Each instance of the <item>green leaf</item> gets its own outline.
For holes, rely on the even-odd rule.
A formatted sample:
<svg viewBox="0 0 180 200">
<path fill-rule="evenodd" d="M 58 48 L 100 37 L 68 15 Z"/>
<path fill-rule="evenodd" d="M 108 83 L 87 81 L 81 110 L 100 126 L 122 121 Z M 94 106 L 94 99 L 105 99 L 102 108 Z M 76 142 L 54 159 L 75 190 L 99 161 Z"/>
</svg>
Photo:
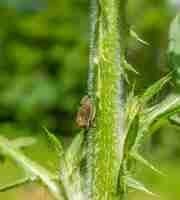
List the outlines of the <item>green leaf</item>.
<svg viewBox="0 0 180 200">
<path fill-rule="evenodd" d="M 149 162 L 142 157 L 139 153 L 132 150 L 130 153 L 130 156 L 137 161 L 149 168 L 155 172 L 161 175 L 164 175 L 161 171 L 157 169 Z"/>
<path fill-rule="evenodd" d="M 21 179 L 20 179 L 8 184 L 4 184 L 1 186 L 0 187 L 0 192 L 2 192 L 6 191 L 10 189 L 12 189 L 19 186 L 27 183 L 32 182 L 32 179 L 28 178 L 30 177 L 25 177 Z"/>
<path fill-rule="evenodd" d="M 126 176 L 124 176 L 123 179 L 124 183 L 129 187 L 134 189 L 137 190 L 144 192 L 150 195 L 157 196 L 159 196 L 155 194 L 150 191 L 140 182 L 136 180 L 129 175 Z"/>
<path fill-rule="evenodd" d="M 173 74 L 173 80 L 177 89 L 179 89 L 180 85 L 180 14 L 178 14 L 172 22 L 170 26 L 169 37 L 169 41 L 168 54 L 169 64 L 174 73 Z"/>
<path fill-rule="evenodd" d="M 60 171 L 59 176 L 60 178 L 67 195 L 68 199 L 71 199 L 76 196 L 77 199 L 84 199 L 84 195 L 82 191 L 82 180 L 80 174 L 80 163 L 82 159 L 84 156 L 83 139 L 84 141 L 84 130 L 82 130 L 73 140 L 71 144 L 67 150 L 64 157 L 65 158 L 60 161 Z M 78 193 L 78 198 L 77 196 Z"/>
<path fill-rule="evenodd" d="M 149 46 L 149 43 L 140 38 L 136 32 L 131 29 L 130 30 L 130 36 L 136 39 L 136 40 L 144 45 Z"/>
<path fill-rule="evenodd" d="M 174 115 L 168 118 L 169 122 L 174 125 L 179 126 L 180 126 L 180 116 L 177 114 Z"/>
<path fill-rule="evenodd" d="M 151 108 L 144 111 L 143 121 L 142 123 L 143 126 L 147 126 L 151 125 L 155 121 L 162 119 L 167 119 L 171 116 L 172 116 L 180 111 L 180 95 L 174 94 L 170 94 L 172 95 L 167 96 L 162 102 L 156 105 Z"/>
<path fill-rule="evenodd" d="M 25 147 L 30 146 L 36 143 L 37 140 L 33 137 L 22 137 L 15 139 L 11 141 L 10 141 L 12 146 L 15 148 L 21 148 Z"/>
<path fill-rule="evenodd" d="M 163 88 L 166 84 L 167 83 L 168 83 L 171 78 L 171 73 L 169 73 L 169 74 L 162 78 L 156 82 L 145 91 L 144 94 L 140 97 L 140 101 L 144 104 L 149 103 L 147 102 L 153 98 L 151 97 L 154 97 L 162 88 L 163 90 Z"/>
<path fill-rule="evenodd" d="M 127 99 L 126 105 L 125 107 L 126 111 L 125 109 L 126 120 L 126 124 L 132 123 L 132 122 L 136 116 L 136 115 L 140 113 L 140 110 L 141 106 L 139 100 L 140 99 L 136 96 L 134 96 L 134 91 L 132 91 L 129 95 Z"/>
<path fill-rule="evenodd" d="M 124 61 L 124 65 L 125 69 L 132 72 L 136 74 L 139 74 L 134 67 L 125 60 Z"/>
<path fill-rule="evenodd" d="M 64 153 L 63 147 L 60 141 L 54 134 L 50 133 L 48 129 L 44 127 L 44 131 L 46 132 L 47 136 L 47 138 L 52 147 L 52 149 L 53 147 L 60 158 L 61 158 Z"/>
<path fill-rule="evenodd" d="M 157 123 L 161 124 L 163 122 L 180 111 L 180 95 L 174 94 L 170 94 L 172 95 L 167 96 L 162 102 L 150 108 L 145 109 L 141 114 L 140 124 L 139 127 L 140 127 L 138 132 L 137 135 L 136 140 L 133 146 L 134 151 L 138 151 L 139 146 L 143 144 L 143 142 L 147 136 L 149 136 L 151 132 Z"/>
<path fill-rule="evenodd" d="M 9 157 L 15 161 L 22 169 L 24 169 L 30 179 L 34 180 L 35 177 L 41 180 L 44 185 L 46 185 L 51 193 L 55 198 L 55 199 L 60 200 L 64 199 L 62 193 L 61 189 L 55 180 L 59 179 L 58 178 L 56 174 L 52 173 L 37 163 L 33 161 L 24 155 L 19 149 L 15 148 L 11 145 L 11 141 L 9 141 L 6 137 L 0 136 L 0 150 L 5 156 Z"/>
<path fill-rule="evenodd" d="M 66 154 L 65 155 L 66 161 L 71 164 L 71 166 L 75 167 L 79 167 L 79 164 L 82 159 L 82 158 L 84 155 L 83 143 L 84 137 L 84 133 L 83 135 L 84 130 L 82 131 L 78 134 L 77 135 L 73 140 L 71 144 L 67 150 Z"/>
<path fill-rule="evenodd" d="M 130 121 L 130 119 L 127 125 L 126 130 L 127 134 L 126 132 L 125 147 L 125 153 L 129 152 L 129 151 L 133 145 L 136 139 L 138 131 L 139 125 L 139 115 L 137 113 L 133 116 L 135 117 Z"/>
</svg>

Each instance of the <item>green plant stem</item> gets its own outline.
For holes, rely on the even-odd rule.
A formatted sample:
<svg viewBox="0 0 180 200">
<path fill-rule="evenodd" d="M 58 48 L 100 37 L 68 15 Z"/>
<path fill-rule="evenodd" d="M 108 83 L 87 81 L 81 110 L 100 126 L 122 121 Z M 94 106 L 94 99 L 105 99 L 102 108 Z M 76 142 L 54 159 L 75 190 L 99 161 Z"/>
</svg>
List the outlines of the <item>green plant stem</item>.
<svg viewBox="0 0 180 200">
<path fill-rule="evenodd" d="M 90 129 L 88 133 L 88 145 L 87 164 L 88 172 L 87 176 L 88 184 L 87 183 L 89 199 L 94 200 L 113 200 L 117 195 L 117 190 L 119 178 L 119 173 L 123 156 L 124 136 L 124 111 L 125 97 L 124 66 L 123 68 L 125 57 L 127 31 L 125 19 L 125 1 L 121 0 L 92 0 L 92 18 L 93 22 L 92 25 L 92 40 L 90 56 L 90 65 L 88 86 L 89 90 L 88 92 L 93 100 L 94 106 L 96 109 L 95 127 Z"/>
</svg>

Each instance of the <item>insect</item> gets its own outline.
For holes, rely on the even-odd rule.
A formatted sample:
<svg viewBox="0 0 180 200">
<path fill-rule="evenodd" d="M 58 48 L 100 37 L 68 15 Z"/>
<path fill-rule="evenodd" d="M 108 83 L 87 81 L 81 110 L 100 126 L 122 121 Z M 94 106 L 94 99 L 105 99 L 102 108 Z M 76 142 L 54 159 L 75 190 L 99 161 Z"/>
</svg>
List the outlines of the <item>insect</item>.
<svg viewBox="0 0 180 200">
<path fill-rule="evenodd" d="M 76 119 L 76 123 L 79 128 L 82 128 L 89 129 L 92 124 L 93 120 L 94 120 L 95 114 L 91 98 L 87 95 L 83 97 L 80 103 L 80 107 L 78 112 L 77 113 Z"/>
</svg>

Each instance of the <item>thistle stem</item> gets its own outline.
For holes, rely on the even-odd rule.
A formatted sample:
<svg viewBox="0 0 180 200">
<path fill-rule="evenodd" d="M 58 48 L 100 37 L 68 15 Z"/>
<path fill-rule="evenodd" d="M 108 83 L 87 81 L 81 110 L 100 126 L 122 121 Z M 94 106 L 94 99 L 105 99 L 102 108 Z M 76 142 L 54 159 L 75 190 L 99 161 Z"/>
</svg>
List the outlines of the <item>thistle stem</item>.
<svg viewBox="0 0 180 200">
<path fill-rule="evenodd" d="M 120 169 L 123 156 L 124 136 L 124 115 L 125 95 L 124 66 L 126 47 L 127 30 L 125 16 L 125 0 L 92 0 L 92 30 L 90 52 L 90 62 L 88 86 L 88 92 L 92 99 L 96 110 L 95 127 L 90 129 L 87 136 L 88 143 L 87 166 L 88 171 L 87 178 L 88 195 L 90 200 L 113 200 L 117 193 Z"/>
</svg>

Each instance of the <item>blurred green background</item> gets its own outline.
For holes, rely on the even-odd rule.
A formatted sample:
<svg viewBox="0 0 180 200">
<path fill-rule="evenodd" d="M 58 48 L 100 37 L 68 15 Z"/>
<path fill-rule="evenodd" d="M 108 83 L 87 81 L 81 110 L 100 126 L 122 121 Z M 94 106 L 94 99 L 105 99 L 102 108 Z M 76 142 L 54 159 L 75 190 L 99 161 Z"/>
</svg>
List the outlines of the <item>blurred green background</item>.
<svg viewBox="0 0 180 200">
<path fill-rule="evenodd" d="M 89 40 L 89 15 L 90 11 L 89 6 L 89 1 L 79 0 L 5 0 L 0 0 L 0 134 L 4 134 L 11 138 L 22 136 L 32 135 L 38 138 L 38 143 L 26 149 L 25 153 L 38 162 L 46 166 L 52 170 L 57 170 L 58 162 L 56 157 L 48 146 L 43 133 L 42 126 L 45 126 L 59 137 L 64 139 L 65 143 L 78 131 L 75 125 L 75 115 L 81 98 L 86 92 L 86 86 L 88 66 Z M 133 82 L 136 78 L 136 93 L 140 93 L 151 84 L 169 71 L 166 55 L 166 51 L 168 44 L 168 36 L 169 24 L 177 12 L 180 5 L 180 0 L 138 0 L 140 1 L 129 0 L 128 7 L 128 21 L 131 26 L 139 35 L 142 38 L 151 45 L 145 46 L 131 39 L 129 42 L 128 59 L 141 75 L 136 76 L 130 75 L 130 81 Z M 180 130 L 172 125 L 168 124 L 156 132 L 150 141 L 145 144 L 145 153 L 147 158 L 166 174 L 166 176 L 158 176 L 142 166 L 137 166 L 137 176 L 146 183 L 147 187 L 161 196 L 155 197 L 132 191 L 129 195 L 130 200 L 180 200 Z M 5 200 L 31 200 L 45 200 L 51 199 L 44 188 L 30 184 L 8 192 L 0 193 L 0 199 Z M 18 166 L 10 160 L 0 163 L 0 184 L 4 184 L 24 175 Z"/>
</svg>

